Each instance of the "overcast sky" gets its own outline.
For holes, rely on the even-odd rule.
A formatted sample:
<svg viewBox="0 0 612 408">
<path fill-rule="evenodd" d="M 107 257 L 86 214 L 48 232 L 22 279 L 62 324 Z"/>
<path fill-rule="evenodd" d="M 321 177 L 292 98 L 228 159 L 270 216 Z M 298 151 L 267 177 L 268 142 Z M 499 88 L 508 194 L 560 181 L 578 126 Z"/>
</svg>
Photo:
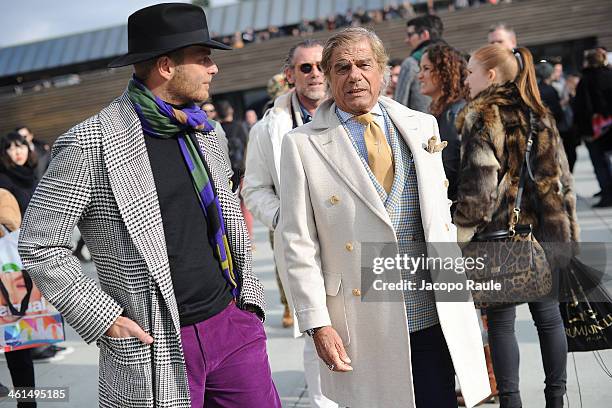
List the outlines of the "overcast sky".
<svg viewBox="0 0 612 408">
<path fill-rule="evenodd" d="M 56 37 L 68 34 L 88 31 L 126 23 L 129 15 L 138 9 L 154 4 L 173 1 L 178 2 L 190 2 L 186 0 L 168 0 L 164 1 L 154 0 L 42 0 L 0 0 L 0 48 L 8 46 Z M 211 0 L 213 6 L 236 2 L 236 0 Z"/>
</svg>

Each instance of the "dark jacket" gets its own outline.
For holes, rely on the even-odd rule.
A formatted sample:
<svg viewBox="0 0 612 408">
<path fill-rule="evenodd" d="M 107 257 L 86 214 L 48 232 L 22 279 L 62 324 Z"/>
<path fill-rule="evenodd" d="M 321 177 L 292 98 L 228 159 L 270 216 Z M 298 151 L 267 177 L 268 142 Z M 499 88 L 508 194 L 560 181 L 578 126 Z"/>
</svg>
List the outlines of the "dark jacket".
<svg viewBox="0 0 612 408">
<path fill-rule="evenodd" d="M 229 156 L 233 173 L 232 180 L 234 186 L 238 186 L 245 170 L 246 147 L 248 142 L 248 134 L 242 122 L 234 120 L 230 122 L 221 122 L 221 126 L 225 132 L 227 138 L 229 150 Z"/>
<path fill-rule="evenodd" d="M 540 92 L 542 102 L 551 112 L 555 120 L 556 124 L 561 123 L 564 118 L 564 114 L 563 110 L 561 106 L 560 99 L 558 94 L 554 87 L 542 81 L 538 82 L 538 88 Z"/>
<path fill-rule="evenodd" d="M 3 165 L 0 164 L 0 187 L 9 191 L 16 199 L 19 205 L 21 214 L 23 216 L 38 183 L 38 180 L 35 175 L 35 170 L 27 166 L 18 166 L 7 168 Z"/>
<path fill-rule="evenodd" d="M 521 100 L 516 86 L 512 83 L 490 87 L 482 92 L 461 111 L 457 120 L 457 126 L 462 136 L 460 176 L 457 205 L 454 218 L 460 240 L 468 241 L 472 233 L 485 232 L 507 229 L 517 195 L 519 171 L 523 161 L 529 129 L 529 109 Z M 572 178 L 560 138 L 549 115 L 537 120 L 538 133 L 535 137 L 531 155 L 531 166 L 536 181 L 527 180 L 521 208 L 520 224 L 532 224 L 535 238 L 543 242 L 570 242 L 579 240 L 579 229 L 575 212 L 575 197 Z"/>
<path fill-rule="evenodd" d="M 573 106 L 574 112 L 574 118 L 579 134 L 585 136 L 591 136 L 593 133 L 591 120 L 594 114 L 598 113 L 605 116 L 612 115 L 612 70 L 608 67 L 601 67 L 599 68 L 587 68 L 583 70 L 583 76 L 577 88 Z"/>
<path fill-rule="evenodd" d="M 402 62 L 394 96 L 394 100 L 412 109 L 422 112 L 428 112 L 428 108 L 431 102 L 431 97 L 424 95 L 420 92 L 420 83 L 417 79 L 419 68 L 420 60 L 427 46 L 431 45 L 431 41 L 425 41 L 411 53 L 411 55 Z"/>
<path fill-rule="evenodd" d="M 40 180 L 46 171 L 49 165 L 51 156 L 50 151 L 50 146 L 43 142 L 36 140 L 32 141 L 36 155 L 37 160 L 37 164 L 34 172 L 37 179 Z"/>
<path fill-rule="evenodd" d="M 440 115 L 436 116 L 438 124 L 440 136 L 442 141 L 449 142 L 442 152 L 442 159 L 446 176 L 449 181 L 448 194 L 448 198 L 454 202 L 456 201 L 459 165 L 460 165 L 460 152 L 461 140 L 455 125 L 455 121 L 460 110 L 464 107 L 466 102 L 462 99 L 449 105 Z"/>
</svg>

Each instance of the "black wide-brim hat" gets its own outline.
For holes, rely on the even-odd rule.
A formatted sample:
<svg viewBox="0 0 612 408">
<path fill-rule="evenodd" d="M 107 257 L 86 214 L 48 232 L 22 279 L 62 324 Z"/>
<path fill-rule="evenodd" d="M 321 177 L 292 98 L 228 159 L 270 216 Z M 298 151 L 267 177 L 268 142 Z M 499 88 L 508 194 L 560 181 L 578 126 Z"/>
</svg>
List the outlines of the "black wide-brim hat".
<svg viewBox="0 0 612 408">
<path fill-rule="evenodd" d="M 157 57 L 178 49 L 194 45 L 200 45 L 210 48 L 224 50 L 231 50 L 232 48 L 222 43 L 211 39 L 208 29 L 206 15 L 201 7 L 183 3 L 163 3 L 144 8 L 133 13 L 128 19 L 128 53 L 113 60 L 107 67 L 114 68 L 130 65 Z"/>
</svg>

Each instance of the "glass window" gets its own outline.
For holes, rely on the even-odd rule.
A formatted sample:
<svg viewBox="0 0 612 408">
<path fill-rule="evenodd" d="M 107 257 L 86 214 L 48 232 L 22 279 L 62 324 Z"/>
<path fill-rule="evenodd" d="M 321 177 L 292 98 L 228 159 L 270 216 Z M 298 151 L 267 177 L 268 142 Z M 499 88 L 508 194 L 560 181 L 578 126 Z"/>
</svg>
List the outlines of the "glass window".
<svg viewBox="0 0 612 408">
<path fill-rule="evenodd" d="M 5 75 L 13 52 L 16 47 L 10 47 L 6 48 L 0 49 L 0 76 L 1 76 Z"/>
<path fill-rule="evenodd" d="M 49 57 L 46 66 L 47 68 L 59 66 L 63 55 L 65 38 L 60 38 L 51 40 L 51 47 L 49 53 Z"/>
<path fill-rule="evenodd" d="M 352 10 L 355 11 L 360 8 L 366 9 L 366 0 L 352 0 Z"/>
<path fill-rule="evenodd" d="M 116 54 L 119 55 L 127 53 L 128 49 L 128 34 L 127 25 L 126 25 L 123 31 L 122 29 L 117 49 L 118 53 Z"/>
<path fill-rule="evenodd" d="M 266 28 L 269 24 L 269 20 L 270 2 L 269 0 L 258 0 L 257 3 L 255 17 L 254 29 L 257 30 Z"/>
<path fill-rule="evenodd" d="M 23 58 L 25 47 L 23 46 L 16 46 L 10 58 L 9 63 L 7 67 L 7 74 L 13 74 L 17 73 Z"/>
<path fill-rule="evenodd" d="M 285 6 L 286 0 L 273 0 L 272 5 L 270 12 L 270 20 L 269 24 L 271 25 L 280 26 L 284 25 L 285 21 L 284 20 Z"/>
<path fill-rule="evenodd" d="M 332 1 L 319 1 L 319 5 L 318 16 L 322 18 L 327 18 L 330 14 L 335 14 L 334 9 L 334 5 Z"/>
<path fill-rule="evenodd" d="M 317 19 L 317 1 L 315 0 L 308 0 L 303 2 L 302 19 L 313 20 Z"/>
<path fill-rule="evenodd" d="M 302 0 L 287 0 L 286 5 L 286 21 L 285 19 L 287 25 L 296 24 L 300 22 L 302 18 L 301 14 L 302 6 Z"/>
<path fill-rule="evenodd" d="M 367 3 L 366 8 L 368 10 L 382 10 L 384 6 L 383 1 L 384 0 L 367 0 L 366 3 Z"/>
<path fill-rule="evenodd" d="M 253 25 L 255 10 L 255 1 L 246 1 L 240 3 L 241 9 L 240 11 L 239 28 L 243 32 L 246 28 L 254 26 Z"/>
<path fill-rule="evenodd" d="M 25 47 L 24 54 L 21 62 L 18 68 L 18 73 L 31 72 L 32 70 L 32 66 L 34 62 L 35 57 L 39 47 L 40 47 L 40 43 L 38 42 L 23 46 Z"/>
<path fill-rule="evenodd" d="M 64 49 L 61 61 L 60 60 L 60 65 L 64 65 L 71 64 L 75 59 L 76 55 L 78 51 L 79 41 L 79 35 L 73 35 L 65 38 Z"/>
<path fill-rule="evenodd" d="M 223 23 L 223 29 L 221 32 L 224 34 L 233 34 L 237 31 L 242 30 L 238 26 L 238 14 L 240 10 L 240 4 L 233 4 L 225 7 L 225 20 Z"/>
<path fill-rule="evenodd" d="M 36 55 L 32 64 L 32 70 L 38 70 L 43 69 L 47 67 L 47 61 L 49 58 L 49 54 L 51 49 L 52 41 L 48 40 L 41 43 L 39 48 L 37 51 Z"/>
<path fill-rule="evenodd" d="M 103 58 L 103 53 L 104 47 L 111 29 L 105 29 L 103 30 L 99 30 L 91 34 L 93 35 L 90 48 L 89 59 L 93 60 Z"/>
<path fill-rule="evenodd" d="M 93 40 L 93 32 L 89 32 L 79 35 L 78 36 L 78 47 L 76 51 L 74 60 L 70 63 L 74 63 L 87 61 L 90 53 Z"/>
<path fill-rule="evenodd" d="M 209 30 L 217 35 L 221 34 L 223 27 L 223 15 L 225 7 L 217 7 L 209 9 L 209 16 L 208 14 L 207 19 Z"/>
<path fill-rule="evenodd" d="M 121 54 L 120 49 L 120 43 L 123 31 L 127 32 L 127 25 L 110 28 L 108 33 L 107 37 L 106 37 L 103 50 L 101 54 L 102 57 L 110 57 L 117 56 Z"/>
</svg>

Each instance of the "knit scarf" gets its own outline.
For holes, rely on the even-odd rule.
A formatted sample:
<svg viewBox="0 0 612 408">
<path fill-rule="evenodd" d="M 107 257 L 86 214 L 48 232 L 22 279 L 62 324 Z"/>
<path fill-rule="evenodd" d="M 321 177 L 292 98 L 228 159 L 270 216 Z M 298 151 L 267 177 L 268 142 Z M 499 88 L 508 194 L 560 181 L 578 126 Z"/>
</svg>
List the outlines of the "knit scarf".
<svg viewBox="0 0 612 408">
<path fill-rule="evenodd" d="M 212 131 L 213 127 L 208 123 L 206 113 L 194 104 L 181 108 L 177 108 L 165 102 L 156 96 L 141 82 L 134 76 L 128 86 L 128 95 L 140 119 L 144 133 L 152 137 L 166 139 L 175 137 L 178 142 L 183 158 L 190 173 L 195 191 L 199 199 L 200 206 L 207 220 L 210 229 L 209 240 L 215 252 L 225 279 L 231 285 L 233 297 L 237 298 L 239 292 L 238 281 L 235 276 L 221 206 L 208 170 L 197 142 L 194 136 L 196 130 L 207 132 Z"/>
<path fill-rule="evenodd" d="M 411 54 L 411 55 L 416 61 L 420 63 L 420 61 L 428 46 L 432 44 L 431 40 L 426 40 L 417 47 Z"/>
</svg>

